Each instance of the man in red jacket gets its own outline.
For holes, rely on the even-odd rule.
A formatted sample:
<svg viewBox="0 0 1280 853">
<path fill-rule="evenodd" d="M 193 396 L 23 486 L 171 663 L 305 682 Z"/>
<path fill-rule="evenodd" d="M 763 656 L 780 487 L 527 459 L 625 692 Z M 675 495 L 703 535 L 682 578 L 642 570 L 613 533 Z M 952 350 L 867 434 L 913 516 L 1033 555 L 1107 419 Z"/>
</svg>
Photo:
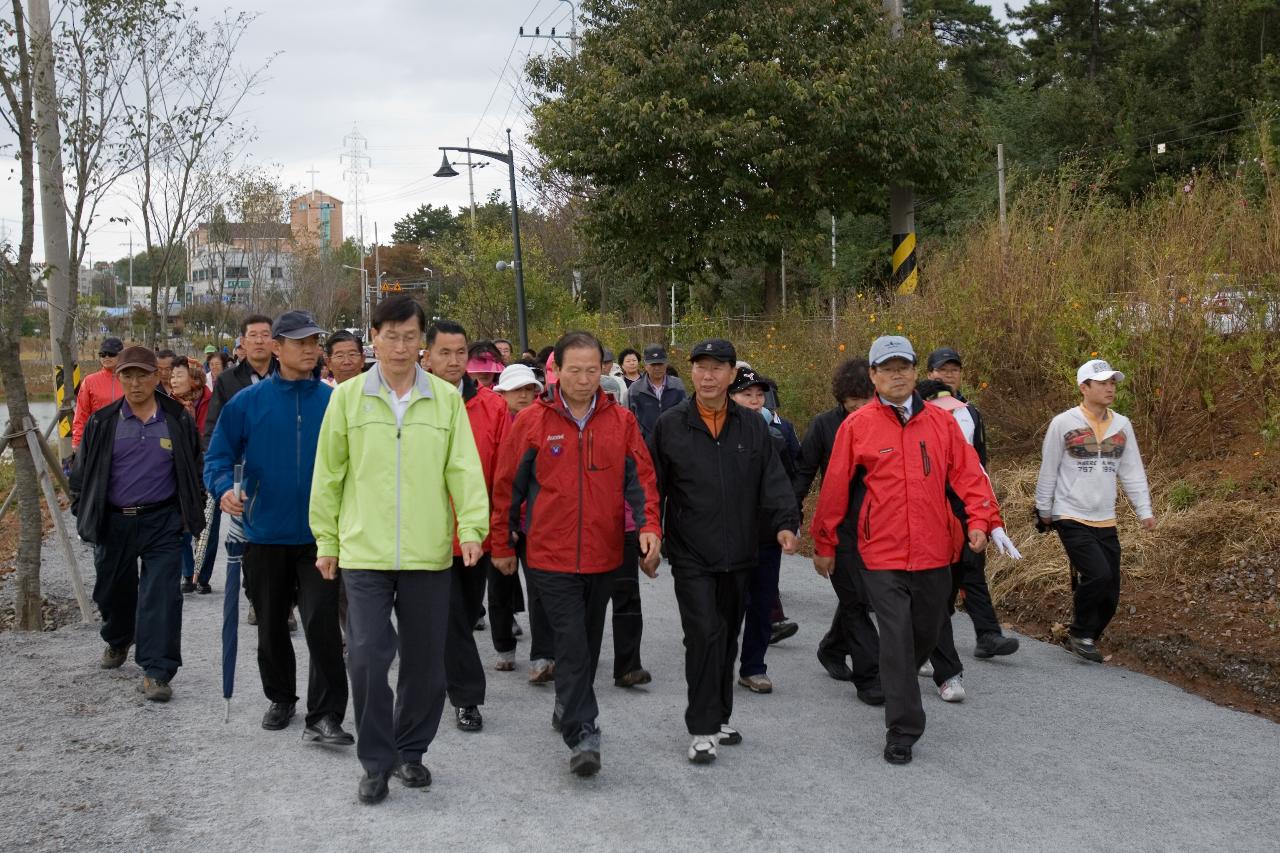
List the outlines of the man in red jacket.
<svg viewBox="0 0 1280 853">
<path fill-rule="evenodd" d="M 118 358 L 123 349 L 123 342 L 117 337 L 109 337 L 103 340 L 99 353 L 101 370 L 84 378 L 77 393 L 72 438 L 73 450 L 78 449 L 82 439 L 84 429 L 91 415 L 123 396 L 123 386 L 114 373 Z"/>
<path fill-rule="evenodd" d="M 486 680 L 473 629 L 480 616 L 490 562 L 490 542 L 487 538 L 482 546 L 484 555 L 474 566 L 465 566 L 459 544 L 455 535 L 451 587 L 449 626 L 446 637 L 445 660 L 449 699 L 454 708 L 457 727 L 464 731 L 481 731 L 484 721 L 478 706 L 484 705 Z M 438 320 L 427 330 L 425 358 L 428 370 L 439 378 L 456 386 L 464 398 L 467 414 L 491 499 L 498 450 L 508 431 L 510 422 L 505 401 L 488 388 L 481 387 L 467 374 L 468 344 L 465 328 L 449 320 Z"/>
<path fill-rule="evenodd" d="M 879 337 L 869 350 L 870 374 L 877 396 L 847 418 L 839 428 L 811 528 L 815 546 L 814 566 L 823 577 L 831 576 L 839 526 L 848 516 L 855 524 L 864 581 L 877 617 L 880 634 L 880 675 L 884 692 L 887 732 L 884 759 L 892 764 L 906 764 L 912 760 L 912 746 L 924 732 L 925 720 L 916 674 L 935 646 L 944 621 L 951 584 L 950 567 L 959 556 L 960 535 L 946 492 L 948 485 L 964 504 L 968 519 L 967 544 L 977 554 L 986 548 L 988 531 L 999 524 L 998 505 L 976 455 L 953 418 L 939 408 L 926 405 L 915 391 L 916 356 L 908 339 L 898 336 Z"/>
<path fill-rule="evenodd" d="M 521 411 L 500 451 L 493 492 L 492 535 L 494 566 L 508 576 L 517 569 L 513 537 L 518 531 L 522 505 L 526 516 L 528 581 L 543 604 L 554 637 L 556 702 L 551 723 L 572 751 L 569 768 L 579 776 L 591 776 L 600 769 L 600 732 L 596 725 L 598 709 L 593 686 L 615 569 L 623 562 L 624 514 L 622 497 L 630 505 L 638 532 L 643 571 L 655 577 L 661 548 L 658 496 L 653 466 L 634 417 L 599 389 L 603 347 L 587 332 L 569 332 L 557 342 L 554 353 L 558 382 L 536 403 Z"/>
</svg>

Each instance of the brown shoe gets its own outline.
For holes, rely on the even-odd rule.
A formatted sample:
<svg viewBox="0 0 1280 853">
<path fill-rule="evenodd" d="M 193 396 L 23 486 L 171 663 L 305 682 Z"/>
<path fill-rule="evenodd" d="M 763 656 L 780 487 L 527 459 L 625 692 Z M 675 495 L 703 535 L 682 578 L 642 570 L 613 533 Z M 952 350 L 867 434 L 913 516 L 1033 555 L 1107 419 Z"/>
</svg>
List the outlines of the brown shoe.
<svg viewBox="0 0 1280 853">
<path fill-rule="evenodd" d="M 100 662 L 100 669 L 112 669 L 119 668 L 127 660 L 128 654 L 128 647 L 118 648 L 108 646 L 103 653 Z"/>
<path fill-rule="evenodd" d="M 144 676 L 139 686 L 139 692 L 143 693 L 148 701 L 161 702 L 168 702 L 172 695 L 172 689 L 168 681 L 159 680 Z"/>
<path fill-rule="evenodd" d="M 615 686 L 626 688 L 648 684 L 652 681 L 651 674 L 643 668 L 630 671 L 623 676 L 615 679 Z"/>
<path fill-rule="evenodd" d="M 498 657 L 494 665 L 494 670 L 507 672 L 515 670 L 515 654 L 512 650 L 511 652 L 502 652 L 498 653 Z"/>
<path fill-rule="evenodd" d="M 531 667 L 528 679 L 528 683 L 533 684 L 543 684 L 552 682 L 554 678 L 554 664 L 544 660 L 537 662 Z"/>
<path fill-rule="evenodd" d="M 770 679 L 765 674 L 742 677 L 738 678 L 738 684 L 757 694 L 767 694 L 772 692 L 773 687 Z"/>
</svg>

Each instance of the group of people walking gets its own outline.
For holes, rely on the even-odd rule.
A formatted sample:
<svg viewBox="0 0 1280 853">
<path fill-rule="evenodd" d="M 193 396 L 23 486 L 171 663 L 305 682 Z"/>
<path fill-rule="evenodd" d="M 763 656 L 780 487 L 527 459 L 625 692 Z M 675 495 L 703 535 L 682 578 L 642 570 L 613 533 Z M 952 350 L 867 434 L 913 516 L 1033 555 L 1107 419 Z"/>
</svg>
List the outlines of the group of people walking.
<svg viewBox="0 0 1280 853">
<path fill-rule="evenodd" d="M 90 377 L 95 401 L 119 385 L 122 396 L 85 416 L 73 478 L 79 534 L 95 545 L 105 667 L 119 667 L 134 644 L 147 699 L 168 701 L 180 658 L 182 542 L 205 526 L 204 493 L 227 518 L 227 558 L 240 560 L 258 628 L 258 664 L 267 705 L 263 728 L 287 729 L 299 702 L 289 621 L 296 605 L 310 658 L 304 738 L 354 749 L 364 770 L 356 794 L 366 804 L 384 799 L 392 776 L 411 788 L 432 782 L 424 761 L 449 701 L 460 730 L 482 730 L 486 680 L 474 628 L 488 615 L 499 671 L 514 669 L 518 609 L 528 610 L 531 683 L 555 683 L 550 722 L 568 747 L 570 772 L 589 777 L 602 768 L 602 743 L 594 685 L 607 610 L 613 607 L 615 685 L 629 688 L 652 678 L 640 664 L 640 572 L 655 578 L 662 555 L 670 564 L 684 640 L 689 761 L 706 765 L 744 737 L 732 724 L 735 681 L 755 693 L 772 690 L 763 658 L 784 616 L 777 588 L 781 556 L 798 550 L 803 504 L 816 478 L 822 485 L 810 526 L 816 571 L 832 582 L 838 606 L 817 655 L 831 677 L 853 682 L 860 701 L 886 709 L 886 761 L 907 764 L 926 723 L 916 675 L 929 667 L 944 701 L 963 700 L 962 666 L 949 625 L 961 589 L 977 632 L 976 657 L 1012 654 L 1018 640 L 1003 636 L 986 588 L 983 555 L 989 542 L 1015 558 L 986 468 L 981 414 L 961 396 L 962 360 L 953 349 L 934 351 L 922 382 L 911 342 L 891 335 L 837 368 L 832 384 L 836 407 L 812 420 L 803 441 L 777 412 L 777 385 L 740 359 L 732 341 L 705 339 L 689 351 L 688 386 L 672 373 L 662 346 L 624 351 L 613 377 L 613 355 L 589 332 L 568 332 L 547 352 L 511 362 L 510 343 L 469 341 L 464 327 L 444 320 L 428 325 L 421 307 L 407 296 L 379 302 L 371 316 L 375 362 L 365 370 L 361 341 L 344 331 L 323 342 L 328 383 L 320 371 L 323 331 L 305 311 L 247 318 L 240 333 L 245 359 L 221 373 L 209 394 L 202 425 L 178 393 L 163 393 L 160 354 L 103 343 L 103 378 Z M 1081 406 L 1056 417 L 1047 434 L 1036 509 L 1042 526 L 1058 530 L 1078 577 L 1070 648 L 1084 659 L 1100 660 L 1096 644 L 1119 600 L 1119 545 L 1114 533 L 1117 477 L 1147 524 L 1155 523 L 1132 425 L 1109 407 L 1122 374 L 1097 360 L 1080 367 Z M 348 703 L 354 710 L 354 735 L 344 728 Z M 400 657 L 394 690 L 387 674 Z"/>
</svg>

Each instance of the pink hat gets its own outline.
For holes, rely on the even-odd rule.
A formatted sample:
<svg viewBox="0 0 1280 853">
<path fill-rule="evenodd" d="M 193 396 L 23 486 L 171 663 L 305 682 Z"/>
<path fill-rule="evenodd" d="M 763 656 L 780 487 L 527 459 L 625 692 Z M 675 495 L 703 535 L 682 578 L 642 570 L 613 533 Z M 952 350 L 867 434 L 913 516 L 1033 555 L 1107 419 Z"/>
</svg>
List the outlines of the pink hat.
<svg viewBox="0 0 1280 853">
<path fill-rule="evenodd" d="M 487 373 L 500 374 L 503 369 L 503 365 L 493 358 L 490 354 L 485 353 L 469 360 L 466 367 L 467 373 Z"/>
</svg>

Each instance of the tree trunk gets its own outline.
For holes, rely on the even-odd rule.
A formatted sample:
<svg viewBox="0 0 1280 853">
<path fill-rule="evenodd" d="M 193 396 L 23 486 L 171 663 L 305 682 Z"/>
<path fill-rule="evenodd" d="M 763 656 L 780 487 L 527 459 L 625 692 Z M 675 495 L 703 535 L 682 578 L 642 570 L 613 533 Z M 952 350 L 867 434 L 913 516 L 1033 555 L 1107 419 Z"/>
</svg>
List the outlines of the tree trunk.
<svg viewBox="0 0 1280 853">
<path fill-rule="evenodd" d="M 655 291 L 659 312 L 659 324 L 665 327 L 670 325 L 672 321 L 672 316 L 670 304 L 671 291 L 669 286 L 660 281 L 655 283 Z"/>
<path fill-rule="evenodd" d="M 42 629 L 42 600 L 40 584 L 40 569 L 43 522 L 40 506 L 40 494 L 35 465 L 24 437 L 20 434 L 12 437 L 9 442 L 13 457 L 19 526 L 19 535 L 16 565 L 15 626 L 20 630 L 38 631 Z M 0 373 L 7 395 L 7 403 L 10 420 L 5 428 L 6 434 L 12 435 L 20 430 L 29 411 L 25 381 L 21 373 L 19 336 L 5 335 L 4 343 L 0 348 Z"/>
<path fill-rule="evenodd" d="M 1088 77 L 1091 81 L 1095 79 L 1097 71 L 1098 57 L 1100 50 L 1100 32 L 1101 0 L 1093 0 L 1091 10 L 1091 44 L 1088 63 Z"/>
<path fill-rule="evenodd" d="M 770 258 L 763 271 L 763 302 L 765 316 L 778 316 L 781 312 L 781 250 L 770 252 Z"/>
</svg>

